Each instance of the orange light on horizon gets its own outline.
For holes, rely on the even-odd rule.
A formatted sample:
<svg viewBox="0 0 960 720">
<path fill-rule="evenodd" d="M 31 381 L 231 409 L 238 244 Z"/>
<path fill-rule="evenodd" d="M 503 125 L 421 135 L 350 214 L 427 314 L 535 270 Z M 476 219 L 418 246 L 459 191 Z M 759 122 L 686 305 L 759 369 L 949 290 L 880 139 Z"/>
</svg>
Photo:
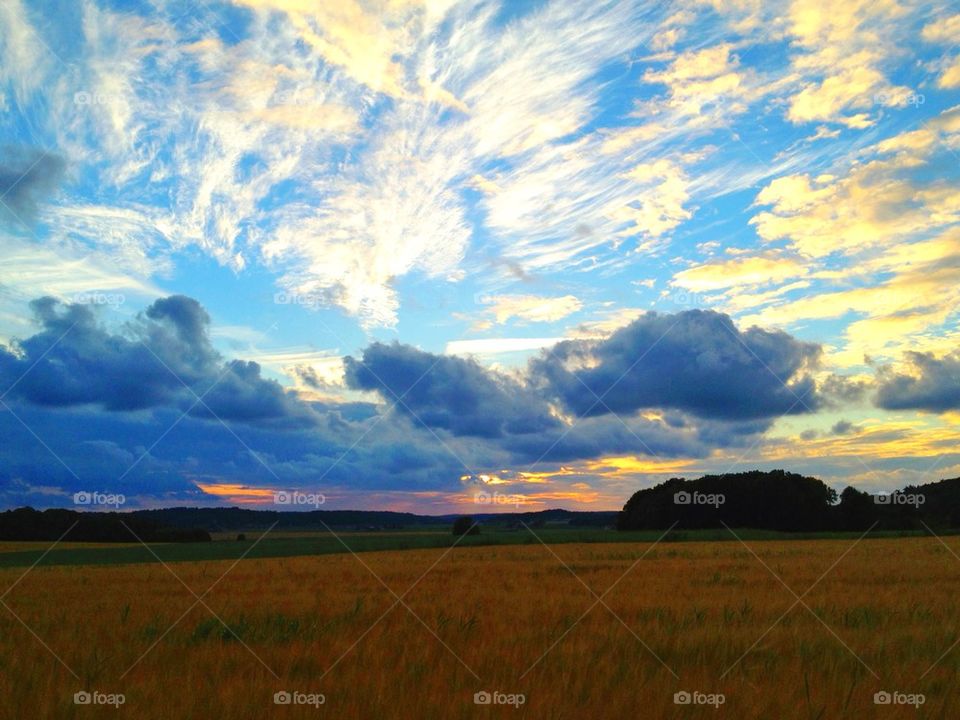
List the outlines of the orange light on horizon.
<svg viewBox="0 0 960 720">
<path fill-rule="evenodd" d="M 236 483 L 204 483 L 197 481 L 192 481 L 200 490 L 207 494 L 239 504 L 251 504 L 255 505 L 272 504 L 275 494 L 275 490 L 268 488 L 256 488 Z"/>
</svg>

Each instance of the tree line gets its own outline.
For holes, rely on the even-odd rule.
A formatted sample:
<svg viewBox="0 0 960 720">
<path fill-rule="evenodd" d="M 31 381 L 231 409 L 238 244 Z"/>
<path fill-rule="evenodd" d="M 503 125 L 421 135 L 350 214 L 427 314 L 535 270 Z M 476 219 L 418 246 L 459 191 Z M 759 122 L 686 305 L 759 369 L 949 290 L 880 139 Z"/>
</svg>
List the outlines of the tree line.
<svg viewBox="0 0 960 720">
<path fill-rule="evenodd" d="M 617 519 L 618 530 L 682 529 L 721 528 L 725 526 L 794 532 L 881 529 L 922 529 L 926 526 L 943 529 L 960 527 L 960 478 L 904 488 L 888 494 L 870 494 L 849 486 L 839 494 L 819 479 L 779 470 L 704 476 L 694 480 L 673 478 L 654 487 L 637 491 L 625 504 Z"/>
<path fill-rule="evenodd" d="M 66 542 L 138 542 L 204 542 L 212 540 L 208 531 L 197 528 L 167 527 L 143 518 L 124 513 L 79 512 L 65 509 L 51 509 L 40 511 L 26 507 L 0 513 L 0 541 L 55 541 L 59 538 Z"/>
</svg>

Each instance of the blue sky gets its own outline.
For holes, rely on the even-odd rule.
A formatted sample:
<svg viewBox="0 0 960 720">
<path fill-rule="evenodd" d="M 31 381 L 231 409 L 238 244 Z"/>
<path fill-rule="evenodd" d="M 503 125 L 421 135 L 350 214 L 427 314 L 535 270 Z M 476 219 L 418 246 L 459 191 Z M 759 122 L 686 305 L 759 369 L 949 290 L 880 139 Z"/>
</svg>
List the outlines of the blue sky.
<svg viewBox="0 0 960 720">
<path fill-rule="evenodd" d="M 817 475 L 833 485 L 883 489 L 960 474 L 960 352 L 957 323 L 960 294 L 960 15 L 947 3 L 854 0 L 831 6 L 809 0 L 688 0 L 676 3 L 244 0 L 207 2 L 7 1 L 0 10 L 0 434 L 0 503 L 68 506 L 77 490 L 124 492 L 132 506 L 238 503 L 269 506 L 274 490 L 324 493 L 329 507 L 386 507 L 426 512 L 477 509 L 477 493 L 500 493 L 507 506 L 617 509 L 632 491 L 672 476 L 776 466 Z"/>
</svg>

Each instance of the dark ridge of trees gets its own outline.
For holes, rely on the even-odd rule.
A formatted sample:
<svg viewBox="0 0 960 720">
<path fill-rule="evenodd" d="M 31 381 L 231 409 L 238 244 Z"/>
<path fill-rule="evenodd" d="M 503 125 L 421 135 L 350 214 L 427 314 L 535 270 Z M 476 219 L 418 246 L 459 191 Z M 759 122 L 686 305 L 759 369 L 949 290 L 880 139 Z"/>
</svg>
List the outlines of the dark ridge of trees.
<svg viewBox="0 0 960 720">
<path fill-rule="evenodd" d="M 654 487 L 638 491 L 628 500 L 617 519 L 617 530 L 667 529 L 675 524 L 677 529 L 720 528 L 724 526 L 794 532 L 865 530 L 873 526 L 884 530 L 936 528 L 960 528 L 960 477 L 919 486 L 909 486 L 886 497 L 878 497 L 848 486 L 839 494 L 818 479 L 780 470 L 758 471 L 721 475 L 707 475 L 695 480 L 673 478 Z"/>
<path fill-rule="evenodd" d="M 448 528 L 457 515 L 430 516 L 403 512 L 359 510 L 327 510 L 293 511 L 259 510 L 236 508 L 188 508 L 182 507 L 131 511 L 128 515 L 149 520 L 163 526 L 191 528 L 202 527 L 211 532 L 236 532 L 264 530 L 276 524 L 275 530 L 323 530 L 328 527 L 337 530 L 390 530 L 429 525 Z M 524 523 L 532 527 L 537 523 L 566 524 L 579 527 L 608 527 L 615 523 L 619 511 L 603 511 L 595 512 L 549 509 L 532 512 L 477 513 L 472 516 L 485 526 L 519 526 Z"/>
<path fill-rule="evenodd" d="M 184 531 L 187 538 L 199 528 L 210 533 L 219 532 L 237 533 L 264 530 L 275 525 L 275 530 L 300 531 L 321 531 L 329 528 L 338 531 L 383 531 L 428 526 L 448 528 L 457 515 L 432 516 L 401 512 L 356 510 L 318 510 L 308 511 L 258 510 L 232 507 L 208 508 L 175 507 L 114 513 L 76 512 L 85 518 L 84 531 L 90 536 L 104 534 L 86 527 L 94 522 L 89 519 L 101 515 L 116 515 L 140 534 L 139 526 L 147 533 L 154 532 Z M 542 527 L 547 523 L 577 527 L 613 527 L 618 511 L 591 512 L 550 509 L 541 511 L 475 514 L 474 518 L 485 526 L 519 528 L 522 523 L 532 527 Z M 0 513 L 0 533 L 28 532 L 14 529 L 49 523 L 65 531 L 76 517 L 65 523 L 61 521 L 18 519 L 8 513 Z M 121 526 L 120 541 L 126 541 L 132 536 Z M 69 510 L 49 510 L 48 513 L 74 513 Z M 115 525 L 104 535 L 111 537 L 116 529 Z M 38 512 L 24 507 L 21 511 Z"/>
<path fill-rule="evenodd" d="M 138 538 L 146 542 L 206 542 L 211 540 L 210 534 L 204 529 L 168 527 L 125 513 L 80 512 L 63 509 L 51 509 L 40 512 L 31 508 L 21 508 L 0 513 L 0 541 L 54 541 L 62 537 L 63 542 L 137 542 Z"/>
<path fill-rule="evenodd" d="M 932 528 L 939 527 L 960 528 L 960 478 L 952 478 L 916 486 L 908 486 L 903 489 L 903 494 L 921 494 L 926 499 L 920 509 L 920 517 Z"/>
<path fill-rule="evenodd" d="M 447 525 L 451 522 L 452 516 L 440 517 L 419 516 L 411 513 L 384 511 L 336 510 L 285 511 L 236 508 L 198 508 L 179 507 L 131 511 L 129 515 L 165 526 L 189 528 L 202 527 L 211 532 L 231 532 L 264 530 L 276 524 L 275 530 L 322 530 L 326 527 L 347 529 L 401 529 L 408 526 L 428 524 Z"/>
</svg>

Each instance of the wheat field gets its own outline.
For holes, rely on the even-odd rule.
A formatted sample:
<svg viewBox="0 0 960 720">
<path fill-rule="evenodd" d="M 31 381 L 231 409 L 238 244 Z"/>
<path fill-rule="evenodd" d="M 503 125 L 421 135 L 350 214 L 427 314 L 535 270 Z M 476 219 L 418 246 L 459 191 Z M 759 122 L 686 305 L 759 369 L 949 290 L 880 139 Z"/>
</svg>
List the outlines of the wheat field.
<svg viewBox="0 0 960 720">
<path fill-rule="evenodd" d="M 905 539 L 607 544 L 459 548 L 217 562 L 12 569 L 0 571 L 4 607 L 0 607 L 0 716 L 7 718 L 77 718 L 96 717 L 257 719 L 266 717 L 437 718 L 527 717 L 532 718 L 957 718 L 960 616 L 960 558 L 936 538 Z M 91 705 L 75 703 L 77 692 L 91 692 Z M 876 704 L 875 693 L 890 692 L 891 704 Z M 490 693 L 491 704 L 476 704 L 475 693 Z"/>
</svg>

